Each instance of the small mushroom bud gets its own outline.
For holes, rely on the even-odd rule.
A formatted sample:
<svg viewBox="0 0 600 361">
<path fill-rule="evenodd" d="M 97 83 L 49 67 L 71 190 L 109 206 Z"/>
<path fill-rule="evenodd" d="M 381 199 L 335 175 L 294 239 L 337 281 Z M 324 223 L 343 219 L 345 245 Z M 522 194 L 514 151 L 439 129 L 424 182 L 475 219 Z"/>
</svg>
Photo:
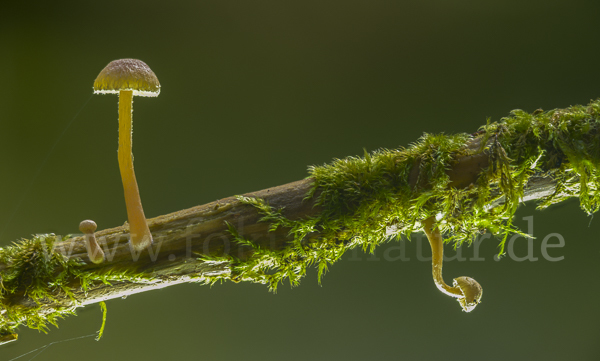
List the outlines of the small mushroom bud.
<svg viewBox="0 0 600 361">
<path fill-rule="evenodd" d="M 94 263 L 98 264 L 104 262 L 104 253 L 102 249 L 97 242 L 94 233 L 97 227 L 96 223 L 91 220 L 85 220 L 80 223 L 79 228 L 80 231 L 85 234 L 86 244 L 89 259 Z"/>
<path fill-rule="evenodd" d="M 440 291 L 450 296 L 458 299 L 463 311 L 468 312 L 472 311 L 480 301 L 482 296 L 482 288 L 480 284 L 472 278 L 463 276 L 453 279 L 453 287 L 448 286 L 444 281 L 442 276 L 443 254 L 443 240 L 440 232 L 437 226 L 435 226 L 435 217 L 429 217 L 423 222 L 424 230 L 430 243 L 432 250 L 432 273 L 435 284 Z"/>
</svg>

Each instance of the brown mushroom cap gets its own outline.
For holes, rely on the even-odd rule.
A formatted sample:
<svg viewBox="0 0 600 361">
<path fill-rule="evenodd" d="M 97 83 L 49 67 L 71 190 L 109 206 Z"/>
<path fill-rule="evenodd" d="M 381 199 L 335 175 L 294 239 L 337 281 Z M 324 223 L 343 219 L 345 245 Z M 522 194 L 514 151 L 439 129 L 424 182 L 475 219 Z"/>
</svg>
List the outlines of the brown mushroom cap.
<svg viewBox="0 0 600 361">
<path fill-rule="evenodd" d="M 465 312 L 469 312 L 473 310 L 480 302 L 482 295 L 482 288 L 480 284 L 472 278 L 464 276 L 453 279 L 453 287 L 458 287 L 461 291 L 464 297 L 458 299 L 461 306 Z"/>
<path fill-rule="evenodd" d="M 92 220 L 85 220 L 81 222 L 80 221 L 79 229 L 82 233 L 87 234 L 94 233 L 97 228 L 97 224 Z"/>
<path fill-rule="evenodd" d="M 102 70 L 96 79 L 93 86 L 95 94 L 117 94 L 123 90 L 131 90 L 135 96 L 155 97 L 159 95 L 161 86 L 155 74 L 143 61 L 135 59 L 119 59 L 111 62 Z"/>
</svg>

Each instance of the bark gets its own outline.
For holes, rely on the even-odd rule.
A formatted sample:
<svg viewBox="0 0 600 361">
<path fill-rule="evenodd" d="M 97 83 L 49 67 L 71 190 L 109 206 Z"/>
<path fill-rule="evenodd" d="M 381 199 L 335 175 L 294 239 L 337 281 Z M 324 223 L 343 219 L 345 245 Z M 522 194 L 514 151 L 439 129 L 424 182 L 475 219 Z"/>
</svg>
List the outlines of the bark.
<svg viewBox="0 0 600 361">
<path fill-rule="evenodd" d="M 209 262 L 199 261 L 200 255 L 231 255 L 243 261 L 252 255 L 253 248 L 234 241 L 228 229 L 228 224 L 235 227 L 240 236 L 251 240 L 262 248 L 281 250 L 290 245 L 293 239 L 283 227 L 271 232 L 269 222 L 259 222 L 261 216 L 255 207 L 241 202 L 235 197 L 229 197 L 218 201 L 168 214 L 148 220 L 154 242 L 151 247 L 139 252 L 130 247 L 128 226 L 122 226 L 96 232 L 96 237 L 105 253 L 106 260 L 99 264 L 92 263 L 88 257 L 84 236 L 74 237 L 54 244 L 54 250 L 71 259 L 78 258 L 87 264 L 79 269 L 100 274 L 114 270 L 128 270 L 143 274 L 143 279 L 136 280 L 110 281 L 110 286 L 97 280 L 85 291 L 76 279 L 69 286 L 74 293 L 70 297 L 59 289 L 50 300 L 34 302 L 23 291 L 13 293 L 5 303 L 23 309 L 35 309 L 38 315 L 44 315 L 67 309 L 187 282 L 206 282 L 207 278 L 230 275 L 229 262 Z M 309 199 L 305 198 L 313 186 L 314 179 L 310 178 L 244 195 L 264 199 L 269 205 L 277 209 L 284 209 L 283 215 L 292 220 L 318 215 L 321 210 L 315 203 L 316 196 Z M 477 181 L 478 175 L 490 165 L 489 155 L 484 151 L 480 151 L 480 138 L 475 138 L 466 145 L 473 151 L 459 158 L 447 172 L 453 187 L 464 188 Z M 524 201 L 546 197 L 554 192 L 555 183 L 551 178 L 533 175 L 524 190 Z M 413 187 L 419 178 L 419 163 L 410 172 L 408 181 Z M 0 271 L 11 266 L 0 263 Z M 501 198 L 491 206 L 498 206 L 502 204 Z M 227 277 L 234 281 L 236 277 Z"/>
<path fill-rule="evenodd" d="M 262 247 L 278 250 L 285 248 L 292 240 L 285 228 L 270 232 L 268 222 L 259 222 L 260 215 L 254 207 L 240 202 L 234 196 L 224 199 L 150 219 L 149 226 L 154 238 L 152 247 L 139 253 L 131 249 L 128 242 L 128 227 L 124 226 L 98 231 L 96 236 L 105 251 L 106 261 L 98 265 L 89 261 L 83 237 L 77 237 L 56 244 L 56 249 L 69 257 L 77 257 L 90 264 L 84 268 L 99 271 L 117 268 L 132 269 L 150 276 L 153 280 L 147 283 L 111 282 L 112 286 L 99 283 L 86 292 L 81 291 L 74 293 L 82 306 L 105 300 L 165 287 L 181 283 L 202 281 L 203 277 L 229 273 L 227 263 L 197 262 L 198 257 L 202 254 L 231 254 L 243 261 L 253 249 L 233 241 L 226 223 L 235 226 L 241 236 L 251 239 Z M 312 186 L 312 178 L 246 194 L 244 196 L 261 198 L 275 208 L 283 208 L 285 217 L 294 220 L 316 215 L 320 211 L 314 199 L 304 199 Z M 448 172 L 454 185 L 467 186 L 476 180 L 477 176 L 488 164 L 487 154 L 482 153 L 462 157 Z M 524 190 L 524 201 L 542 198 L 554 193 L 555 183 L 550 177 L 532 176 Z M 493 206 L 502 205 L 501 198 Z M 73 303 L 65 297 L 65 302 Z M 46 307 L 53 308 L 52 303 Z"/>
</svg>

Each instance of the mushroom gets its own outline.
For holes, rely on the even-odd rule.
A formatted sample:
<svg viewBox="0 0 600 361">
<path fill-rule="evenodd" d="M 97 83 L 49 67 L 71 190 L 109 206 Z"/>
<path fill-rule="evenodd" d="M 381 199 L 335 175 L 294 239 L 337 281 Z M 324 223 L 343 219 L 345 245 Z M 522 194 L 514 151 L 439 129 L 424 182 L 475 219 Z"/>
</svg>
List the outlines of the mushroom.
<svg viewBox="0 0 600 361">
<path fill-rule="evenodd" d="M 448 286 L 444 281 L 442 275 L 443 253 L 443 240 L 440 232 L 437 226 L 435 226 L 435 217 L 429 217 L 423 222 L 424 230 L 430 243 L 432 251 L 432 273 L 435 284 L 440 291 L 452 297 L 457 298 L 464 312 L 470 312 L 479 304 L 482 296 L 482 288 L 480 284 L 472 278 L 464 276 L 453 279 L 453 287 Z"/>
<path fill-rule="evenodd" d="M 134 249 L 141 250 L 152 244 L 152 239 L 143 210 L 133 166 L 132 143 L 132 112 L 133 96 L 157 97 L 160 92 L 160 84 L 153 71 L 142 61 L 135 59 L 119 59 L 111 62 L 103 69 L 94 82 L 94 94 L 119 94 L 119 137 L 118 158 L 124 193 L 130 231 L 130 241 Z"/>
<path fill-rule="evenodd" d="M 85 234 L 86 244 L 87 251 L 89 259 L 94 263 L 98 264 L 104 262 L 104 253 L 102 249 L 97 242 L 94 233 L 97 228 L 97 226 L 95 222 L 91 220 L 85 220 L 80 223 L 79 228 L 80 231 Z"/>
</svg>

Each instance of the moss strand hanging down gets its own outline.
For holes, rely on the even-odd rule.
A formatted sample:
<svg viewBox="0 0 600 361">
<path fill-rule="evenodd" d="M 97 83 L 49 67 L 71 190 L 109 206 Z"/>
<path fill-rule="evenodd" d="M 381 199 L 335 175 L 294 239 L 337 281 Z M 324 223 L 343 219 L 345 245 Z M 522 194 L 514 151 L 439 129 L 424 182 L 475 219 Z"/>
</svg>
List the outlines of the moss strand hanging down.
<svg viewBox="0 0 600 361">
<path fill-rule="evenodd" d="M 411 147 L 392 150 L 382 149 L 362 157 L 350 157 L 334 161 L 328 165 L 311 167 L 309 177 L 305 180 L 184 210 L 149 220 L 149 225 L 155 240 L 153 247 L 139 254 L 129 248 L 124 226 L 95 233 L 106 253 L 106 263 L 93 264 L 87 256 L 84 237 L 37 235 L 29 240 L 22 240 L 0 250 L 0 343 L 16 338 L 14 332 L 20 324 L 45 331 L 48 323 L 56 325 L 57 318 L 73 313 L 76 307 L 184 282 L 211 284 L 219 280 L 246 281 L 266 284 L 273 290 L 286 279 L 295 286 L 311 265 L 317 265 L 320 278 L 330 264 L 339 259 L 346 250 L 359 246 L 371 251 L 384 241 L 421 230 L 420 220 L 433 216 L 441 219 L 440 230 L 448 235 L 445 241 L 459 244 L 472 241 L 474 235 L 487 230 L 505 237 L 511 232 L 518 232 L 510 223 L 520 202 L 537 198 L 541 209 L 570 197 L 579 197 L 582 208 L 588 215 L 600 209 L 600 100 L 586 105 L 529 114 L 518 109 L 498 122 L 489 122 L 474 134 L 442 135 L 426 134 Z"/>
</svg>

